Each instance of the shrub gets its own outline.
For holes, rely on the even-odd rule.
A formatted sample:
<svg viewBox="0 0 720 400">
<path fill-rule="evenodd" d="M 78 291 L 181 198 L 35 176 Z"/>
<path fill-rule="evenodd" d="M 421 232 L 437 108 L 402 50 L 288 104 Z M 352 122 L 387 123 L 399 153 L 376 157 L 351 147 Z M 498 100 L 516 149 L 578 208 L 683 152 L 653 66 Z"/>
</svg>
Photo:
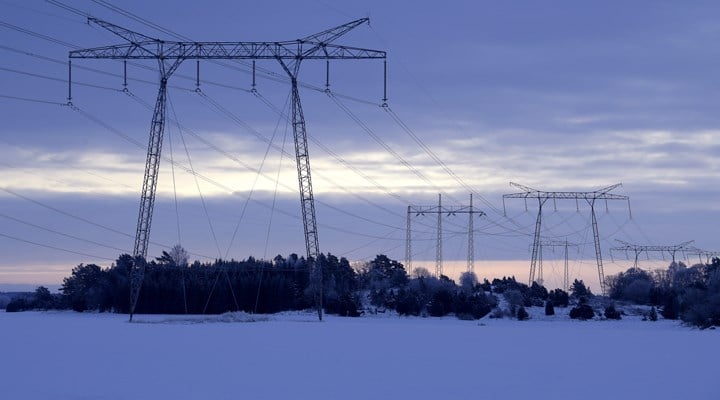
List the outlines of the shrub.
<svg viewBox="0 0 720 400">
<path fill-rule="evenodd" d="M 396 310 L 399 315 L 411 315 L 416 316 L 420 315 L 422 308 L 422 304 L 418 295 L 415 291 L 409 290 L 400 289 L 398 293 L 396 304 Z"/>
<path fill-rule="evenodd" d="M 428 311 L 431 316 L 437 317 L 446 315 L 451 312 L 452 308 L 453 299 L 453 295 L 449 290 L 445 288 L 441 288 L 433 294 L 432 299 L 428 308 Z"/>
<path fill-rule="evenodd" d="M 592 308 L 588 305 L 583 303 L 571 309 L 569 315 L 571 319 L 575 319 L 586 320 L 594 318 L 594 312 Z"/>
<path fill-rule="evenodd" d="M 548 294 L 548 299 L 552 302 L 554 306 L 563 307 L 567 307 L 569 304 L 569 294 L 561 289 L 555 289 Z"/>
<path fill-rule="evenodd" d="M 545 304 L 545 315 L 548 316 L 552 316 L 555 314 L 553 302 L 551 300 L 547 300 Z"/>
<path fill-rule="evenodd" d="M 720 326 L 720 269 L 712 268 L 708 274 L 707 283 L 701 287 L 690 287 L 685 289 L 681 307 L 680 318 L 686 323 L 703 328 L 714 326 Z"/>
<path fill-rule="evenodd" d="M 649 302 L 650 298 L 650 293 L 654 286 L 652 276 L 647 272 L 639 268 L 633 267 L 624 272 L 608 277 L 606 281 L 609 288 L 609 294 L 611 298 L 630 301 L 640 304 L 645 304 Z"/>
<path fill-rule="evenodd" d="M 482 293 L 478 293 L 468 296 L 461 292 L 455 299 L 454 308 L 457 317 L 461 319 L 478 319 L 482 318 L 491 312 L 491 311 L 497 304 L 497 299 L 493 296 Z"/>
<path fill-rule="evenodd" d="M 517 311 L 517 318 L 519 321 L 523 321 L 529 319 L 529 315 L 524 306 L 520 306 L 520 307 Z"/>
<path fill-rule="evenodd" d="M 648 315 L 648 319 L 651 321 L 657 321 L 658 317 L 657 312 L 654 306 L 653 306 L 650 311 Z"/>
<path fill-rule="evenodd" d="M 30 309 L 30 305 L 26 299 L 24 298 L 15 298 L 7 304 L 6 308 L 6 312 L 16 312 L 25 311 Z"/>
<path fill-rule="evenodd" d="M 516 310 L 520 306 L 524 304 L 524 297 L 521 291 L 515 289 L 507 290 L 502 294 L 510 306 L 511 310 Z M 513 314 L 514 316 L 514 311 Z"/>
<path fill-rule="evenodd" d="M 533 282 L 530 288 L 529 292 L 529 296 L 534 299 L 546 300 L 547 299 L 549 294 L 546 288 L 536 282 Z"/>
<path fill-rule="evenodd" d="M 605 318 L 610 319 L 620 320 L 621 318 L 621 314 L 620 312 L 616 310 L 615 306 L 611 304 L 605 308 L 604 314 Z"/>
<path fill-rule="evenodd" d="M 673 294 L 672 296 L 668 296 L 665 301 L 661 310 L 661 314 L 665 319 L 674 320 L 678 319 L 679 315 L 678 314 L 679 303 L 678 302 L 677 296 Z"/>
</svg>

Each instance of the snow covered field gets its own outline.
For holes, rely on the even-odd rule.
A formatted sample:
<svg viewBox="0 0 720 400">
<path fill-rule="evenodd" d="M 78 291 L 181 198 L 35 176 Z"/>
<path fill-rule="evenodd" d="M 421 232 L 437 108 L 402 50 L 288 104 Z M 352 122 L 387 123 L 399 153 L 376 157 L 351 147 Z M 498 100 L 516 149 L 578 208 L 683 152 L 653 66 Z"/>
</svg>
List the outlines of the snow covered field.
<svg viewBox="0 0 720 400">
<path fill-rule="evenodd" d="M 259 316 L 255 322 L 242 322 L 246 316 L 228 317 L 138 316 L 139 323 L 128 323 L 125 315 L 59 312 L 0 313 L 0 399 L 517 399 L 521 398 L 588 399 L 719 399 L 720 395 L 717 366 L 720 359 L 720 330 L 693 330 L 669 321 L 645 322 L 631 316 L 619 321 L 573 321 L 559 315 L 550 320 L 539 317 L 529 321 L 501 320 L 461 321 L 454 318 L 404 318 L 378 315 L 352 319 L 329 316 L 320 324 L 312 313 Z"/>
</svg>

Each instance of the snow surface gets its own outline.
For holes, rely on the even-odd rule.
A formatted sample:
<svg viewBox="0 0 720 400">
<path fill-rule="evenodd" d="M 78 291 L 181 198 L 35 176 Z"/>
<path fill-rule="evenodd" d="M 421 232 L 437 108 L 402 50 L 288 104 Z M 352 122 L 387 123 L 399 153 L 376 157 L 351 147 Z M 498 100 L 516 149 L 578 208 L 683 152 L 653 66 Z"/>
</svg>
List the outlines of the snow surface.
<svg viewBox="0 0 720 400">
<path fill-rule="evenodd" d="M 720 359 L 720 331 L 690 329 L 672 321 L 642 322 L 639 317 L 627 317 L 620 321 L 573 321 L 564 316 L 548 318 L 538 316 L 530 321 L 500 320 L 461 321 L 455 318 L 409 318 L 386 315 L 345 318 L 328 316 L 320 323 L 312 312 L 263 316 L 236 314 L 217 316 L 137 316 L 137 323 L 128 323 L 126 315 L 62 312 L 0 313 L 0 399 L 485 399 L 553 398 L 558 399 L 720 399 L 717 364 Z"/>
</svg>

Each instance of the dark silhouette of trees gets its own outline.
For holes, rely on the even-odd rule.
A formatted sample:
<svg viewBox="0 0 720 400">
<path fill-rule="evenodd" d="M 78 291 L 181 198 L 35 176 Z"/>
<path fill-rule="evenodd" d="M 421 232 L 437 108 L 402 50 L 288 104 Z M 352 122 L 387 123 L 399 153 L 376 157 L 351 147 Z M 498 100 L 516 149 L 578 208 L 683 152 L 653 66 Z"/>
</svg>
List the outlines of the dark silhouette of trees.
<svg viewBox="0 0 720 400">
<path fill-rule="evenodd" d="M 571 319 L 575 319 L 586 320 L 591 319 L 595 316 L 593 309 L 587 303 L 587 297 L 580 297 L 579 302 L 577 306 L 571 309 L 569 315 Z M 574 282 L 578 282 L 577 280 Z"/>
<path fill-rule="evenodd" d="M 639 268 L 631 268 L 626 271 L 613 276 L 609 276 L 606 282 L 609 290 L 609 295 L 612 299 L 630 301 L 639 304 L 645 304 L 649 303 L 651 291 L 655 287 L 651 274 Z"/>
<path fill-rule="evenodd" d="M 591 297 L 592 295 L 591 291 L 587 288 L 583 281 L 575 279 L 570 288 L 570 291 L 573 297 L 577 298 L 584 297 Z"/>
<path fill-rule="evenodd" d="M 550 291 L 548 295 L 548 299 L 552 302 L 554 306 L 563 307 L 567 307 L 569 303 L 569 294 L 561 289 L 558 288 Z"/>
</svg>

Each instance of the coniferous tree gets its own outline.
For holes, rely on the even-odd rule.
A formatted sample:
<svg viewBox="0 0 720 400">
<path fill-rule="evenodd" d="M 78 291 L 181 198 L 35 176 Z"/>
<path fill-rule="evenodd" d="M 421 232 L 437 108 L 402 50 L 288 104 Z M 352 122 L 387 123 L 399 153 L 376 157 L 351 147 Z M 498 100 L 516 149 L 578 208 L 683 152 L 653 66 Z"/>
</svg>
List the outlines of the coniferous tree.
<svg viewBox="0 0 720 400">
<path fill-rule="evenodd" d="M 529 319 L 529 315 L 524 306 L 520 306 L 518 310 L 517 311 L 517 319 L 521 321 L 523 321 Z"/>
<path fill-rule="evenodd" d="M 553 301 L 551 300 L 547 300 L 545 304 L 545 315 L 548 316 L 552 316 L 555 314 Z"/>
</svg>

